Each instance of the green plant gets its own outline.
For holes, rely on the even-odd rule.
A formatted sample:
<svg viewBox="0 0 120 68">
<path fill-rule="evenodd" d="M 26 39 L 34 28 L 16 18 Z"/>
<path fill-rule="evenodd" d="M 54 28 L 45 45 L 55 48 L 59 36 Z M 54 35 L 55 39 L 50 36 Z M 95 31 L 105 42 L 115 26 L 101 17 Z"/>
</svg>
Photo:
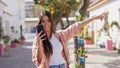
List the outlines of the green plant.
<svg viewBox="0 0 120 68">
<path fill-rule="evenodd" d="M 8 44 L 10 40 L 11 39 L 9 35 L 6 35 L 2 37 L 3 41 L 4 41 L 5 45 L 9 45 Z"/>
<path fill-rule="evenodd" d="M 83 38 L 83 34 L 81 33 L 82 34 L 78 34 L 77 37 L 79 38 Z"/>
<path fill-rule="evenodd" d="M 82 65 L 79 63 L 75 63 L 75 67 L 73 68 L 82 68 Z"/>
<path fill-rule="evenodd" d="M 12 42 L 20 43 L 20 41 L 18 39 L 14 39 Z"/>
<path fill-rule="evenodd" d="M 83 38 L 86 40 L 91 40 L 93 38 L 89 36 L 87 36 Z"/>
<path fill-rule="evenodd" d="M 84 17 L 80 15 L 77 16 L 76 14 L 76 19 L 77 21 L 81 21 L 84 20 Z"/>
<path fill-rule="evenodd" d="M 83 56 L 83 51 L 81 47 L 80 47 L 77 52 L 78 56 L 79 57 Z"/>
<path fill-rule="evenodd" d="M 77 50 L 77 54 L 79 58 L 83 56 L 85 56 L 86 53 L 87 55 L 87 50 L 84 50 L 83 52 L 82 47 L 81 47 Z"/>
<path fill-rule="evenodd" d="M 112 21 L 111 26 L 112 27 L 114 25 L 116 25 L 118 28 L 118 24 L 119 25 L 117 21 Z"/>
<path fill-rule="evenodd" d="M 84 68 L 81 66 L 83 66 L 79 61 L 80 56 L 81 57 L 85 57 L 85 56 L 87 52 L 87 50 L 84 50 L 83 52 L 82 47 L 79 47 L 78 51 L 77 49 L 77 54 L 75 54 L 79 57 L 76 58 L 78 59 L 73 68 Z"/>
</svg>

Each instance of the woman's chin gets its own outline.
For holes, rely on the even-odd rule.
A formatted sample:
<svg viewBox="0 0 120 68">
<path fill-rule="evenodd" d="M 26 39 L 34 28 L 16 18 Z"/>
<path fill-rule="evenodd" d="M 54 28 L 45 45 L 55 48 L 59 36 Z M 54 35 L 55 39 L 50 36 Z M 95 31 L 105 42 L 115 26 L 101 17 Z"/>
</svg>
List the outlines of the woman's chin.
<svg viewBox="0 0 120 68">
<path fill-rule="evenodd" d="M 45 29 L 46 32 L 50 31 L 50 29 Z"/>
</svg>

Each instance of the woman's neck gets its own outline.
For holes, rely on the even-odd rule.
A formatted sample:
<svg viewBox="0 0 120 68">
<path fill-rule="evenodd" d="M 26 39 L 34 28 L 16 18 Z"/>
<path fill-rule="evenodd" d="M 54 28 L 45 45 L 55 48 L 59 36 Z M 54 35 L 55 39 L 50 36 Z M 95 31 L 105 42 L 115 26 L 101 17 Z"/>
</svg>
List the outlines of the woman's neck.
<svg viewBox="0 0 120 68">
<path fill-rule="evenodd" d="M 50 33 L 50 31 L 48 31 L 47 34 L 48 39 L 50 39 L 51 38 Z"/>
</svg>

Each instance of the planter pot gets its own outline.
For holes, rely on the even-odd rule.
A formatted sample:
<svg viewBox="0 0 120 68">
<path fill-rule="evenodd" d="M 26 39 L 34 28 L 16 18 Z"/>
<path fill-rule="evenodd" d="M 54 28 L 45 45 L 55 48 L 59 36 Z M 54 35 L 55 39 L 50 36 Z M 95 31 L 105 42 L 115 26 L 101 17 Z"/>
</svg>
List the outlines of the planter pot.
<svg viewBox="0 0 120 68">
<path fill-rule="evenodd" d="M 84 40 L 80 38 L 76 38 L 75 41 L 75 50 L 76 50 L 80 49 L 78 48 L 84 45 Z"/>
<path fill-rule="evenodd" d="M 4 48 L 3 44 L 0 43 L 0 55 L 3 55 L 4 53 Z"/>
<path fill-rule="evenodd" d="M 25 40 L 24 39 L 20 39 L 20 44 L 24 44 Z"/>
<path fill-rule="evenodd" d="M 105 46 L 107 50 L 113 50 L 113 41 L 111 40 L 107 40 L 106 42 L 106 46 Z"/>
<path fill-rule="evenodd" d="M 17 47 L 18 45 L 18 43 L 16 42 L 11 42 L 11 43 L 10 47 L 13 48 Z"/>
<path fill-rule="evenodd" d="M 104 44 L 99 44 L 100 49 L 101 48 L 105 48 Z"/>
<path fill-rule="evenodd" d="M 78 39 L 78 44 L 83 44 L 84 42 L 84 40 L 82 39 Z"/>
<path fill-rule="evenodd" d="M 80 57 L 79 60 L 81 62 L 85 62 L 85 58 L 84 57 Z"/>
<path fill-rule="evenodd" d="M 85 44 L 87 45 L 91 44 L 91 40 L 85 40 Z"/>
</svg>

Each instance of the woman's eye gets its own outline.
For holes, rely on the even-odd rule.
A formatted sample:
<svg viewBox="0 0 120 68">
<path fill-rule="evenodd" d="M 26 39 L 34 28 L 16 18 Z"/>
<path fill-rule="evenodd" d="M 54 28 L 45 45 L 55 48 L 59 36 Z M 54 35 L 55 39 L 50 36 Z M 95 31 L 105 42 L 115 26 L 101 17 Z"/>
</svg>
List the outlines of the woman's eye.
<svg viewBox="0 0 120 68">
<path fill-rule="evenodd" d="M 49 22 L 50 22 L 50 20 L 46 20 Z"/>
<path fill-rule="evenodd" d="M 43 19 L 41 22 L 44 23 Z"/>
</svg>

